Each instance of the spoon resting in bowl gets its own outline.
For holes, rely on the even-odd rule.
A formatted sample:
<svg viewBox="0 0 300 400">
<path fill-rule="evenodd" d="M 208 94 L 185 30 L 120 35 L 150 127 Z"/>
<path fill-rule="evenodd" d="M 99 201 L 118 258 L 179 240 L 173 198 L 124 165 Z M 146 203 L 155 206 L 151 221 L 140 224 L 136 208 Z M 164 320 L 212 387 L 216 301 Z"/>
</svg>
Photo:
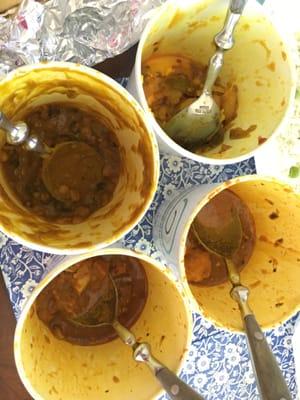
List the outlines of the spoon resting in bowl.
<svg viewBox="0 0 300 400">
<path fill-rule="evenodd" d="M 210 60 L 207 74 L 202 94 L 199 98 L 187 107 L 182 110 L 168 121 L 164 128 L 169 136 L 179 144 L 188 149 L 192 150 L 202 144 L 208 143 L 216 134 L 221 128 L 221 111 L 213 96 L 212 92 L 213 86 L 221 70 L 224 60 L 224 51 L 231 49 L 234 45 L 233 34 L 235 28 L 240 18 L 246 4 L 247 0 L 231 0 L 229 6 L 224 25 L 221 31 L 216 35 L 214 40 L 217 47 L 217 50 Z"/>
<path fill-rule="evenodd" d="M 216 215 L 213 197 L 198 214 L 192 225 L 193 232 L 199 243 L 209 251 L 223 257 L 226 262 L 228 273 L 228 277 L 232 285 L 230 295 L 238 304 L 243 322 L 248 341 L 248 346 L 261 397 L 264 400 L 293 400 L 281 371 L 263 333 L 248 303 L 249 289 L 241 283 L 240 276 L 235 265 L 232 261 L 233 256 L 239 248 L 243 234 L 241 219 L 235 207 L 229 207 L 228 202 L 222 202 L 218 204 L 218 210 L 219 218 L 215 217 L 212 224 L 208 215 Z M 230 192 L 233 197 L 237 197 L 234 193 Z"/>
<path fill-rule="evenodd" d="M 71 322 L 80 326 L 89 327 L 99 327 L 107 325 L 112 326 L 115 331 L 124 343 L 132 348 L 134 361 L 146 364 L 161 384 L 172 400 L 203 400 L 203 397 L 180 379 L 174 373 L 161 363 L 152 355 L 149 343 L 137 341 L 133 333 L 118 321 L 119 305 L 119 295 L 117 286 L 112 275 L 108 272 L 106 278 L 106 285 L 102 289 L 101 295 L 95 305 L 83 315 L 71 318 Z"/>
<path fill-rule="evenodd" d="M 6 132 L 6 140 L 8 144 L 15 145 L 22 145 L 26 150 L 37 152 L 43 159 L 42 178 L 45 185 L 50 194 L 56 199 L 60 201 L 77 201 L 77 197 L 73 199 L 70 194 L 75 193 L 80 197 L 86 193 L 91 186 L 95 186 L 102 180 L 103 161 L 101 157 L 95 149 L 86 143 L 79 141 L 69 141 L 59 144 L 52 148 L 43 143 L 37 135 L 30 133 L 28 125 L 24 122 L 12 123 L 0 110 L 0 128 Z"/>
</svg>

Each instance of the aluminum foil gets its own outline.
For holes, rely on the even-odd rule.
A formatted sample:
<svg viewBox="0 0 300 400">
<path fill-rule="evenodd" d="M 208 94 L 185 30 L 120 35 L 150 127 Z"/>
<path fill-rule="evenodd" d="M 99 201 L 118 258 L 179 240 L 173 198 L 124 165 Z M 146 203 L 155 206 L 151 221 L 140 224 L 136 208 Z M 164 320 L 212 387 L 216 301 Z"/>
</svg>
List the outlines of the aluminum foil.
<svg viewBox="0 0 300 400">
<path fill-rule="evenodd" d="M 21 65 L 34 63 L 45 60 L 68 61 L 76 62 L 90 66 L 121 53 L 138 41 L 140 35 L 145 24 L 156 7 L 160 5 L 163 0 L 53 0 L 45 1 L 25 0 L 15 14 L 0 15 L 0 77 L 6 74 L 11 70 Z"/>
</svg>

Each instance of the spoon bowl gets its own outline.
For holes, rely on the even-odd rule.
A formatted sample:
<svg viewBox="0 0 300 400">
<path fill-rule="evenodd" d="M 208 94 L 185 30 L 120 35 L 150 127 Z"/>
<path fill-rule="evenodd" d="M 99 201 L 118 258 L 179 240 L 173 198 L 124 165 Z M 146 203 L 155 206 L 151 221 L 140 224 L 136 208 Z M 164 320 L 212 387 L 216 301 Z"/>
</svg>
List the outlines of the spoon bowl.
<svg viewBox="0 0 300 400">
<path fill-rule="evenodd" d="M 191 225 L 189 236 L 186 246 L 185 263 L 185 268 L 189 282 L 193 285 L 204 287 L 220 285 L 228 280 L 228 266 L 232 260 L 236 266 L 237 270 L 240 271 L 244 268 L 252 255 L 255 244 L 255 223 L 252 215 L 248 207 L 240 199 L 235 193 L 228 189 L 221 192 L 210 200 L 198 214 Z"/>
<path fill-rule="evenodd" d="M 202 144 L 209 142 L 212 137 L 220 130 L 220 119 L 221 119 L 219 107 L 209 92 L 203 92 L 199 99 L 194 102 L 189 107 L 185 108 L 173 117 L 169 121 L 165 126 L 165 129 L 170 136 L 179 144 L 189 150 L 192 150 Z"/>
<path fill-rule="evenodd" d="M 83 315 L 78 316 L 71 319 L 72 323 L 82 326 L 89 327 L 99 327 L 107 325 L 112 325 L 117 321 L 119 308 L 119 299 L 118 290 L 115 282 L 113 278 L 108 271 L 105 281 L 105 285 L 100 288 L 101 292 L 98 300 L 95 305 Z"/>
<path fill-rule="evenodd" d="M 47 189 L 54 198 L 63 202 L 76 202 L 86 194 L 102 180 L 103 160 L 97 151 L 89 145 L 84 142 L 70 141 L 72 142 L 65 142 L 56 146 L 48 156 L 44 158 L 43 163 L 42 175 L 43 181 Z"/>
<path fill-rule="evenodd" d="M 236 211 L 232 211 L 232 215 L 230 219 L 226 224 L 219 227 L 212 226 L 205 226 L 201 221 L 201 216 L 195 220 L 192 226 L 193 231 L 195 236 L 202 245 L 209 251 L 228 259 L 232 258 L 234 254 L 239 248 L 242 240 L 243 232 L 241 221 Z"/>
<path fill-rule="evenodd" d="M 228 9 L 223 28 L 215 37 L 215 43 L 217 47 L 215 54 L 211 57 L 202 95 L 197 100 L 174 116 L 171 119 L 166 125 L 165 129 L 169 136 L 181 145 L 189 150 L 193 150 L 193 148 L 209 142 L 221 128 L 221 112 L 213 97 L 213 86 L 220 72 L 224 62 L 224 52 L 232 48 L 234 44 L 233 35 L 234 30 L 240 18 L 246 4 L 247 0 L 231 0 Z"/>
</svg>

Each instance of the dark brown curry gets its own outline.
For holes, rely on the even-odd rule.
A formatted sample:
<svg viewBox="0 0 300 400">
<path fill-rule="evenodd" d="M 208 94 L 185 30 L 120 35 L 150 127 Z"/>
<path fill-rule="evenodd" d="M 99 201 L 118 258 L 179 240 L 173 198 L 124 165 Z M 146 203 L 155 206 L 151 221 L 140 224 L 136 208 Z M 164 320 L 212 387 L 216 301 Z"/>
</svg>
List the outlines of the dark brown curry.
<svg viewBox="0 0 300 400">
<path fill-rule="evenodd" d="M 213 220 L 221 218 L 226 222 L 226 214 L 227 208 L 223 206 L 225 202 L 228 206 L 228 211 L 233 207 L 237 212 L 242 225 L 243 235 L 240 246 L 234 255 L 232 260 L 240 271 L 248 262 L 252 254 L 255 244 L 256 237 L 254 220 L 246 204 L 234 193 L 227 189 L 221 192 L 210 200 L 210 205 L 214 206 L 209 209 L 213 211 L 208 215 L 206 215 L 207 221 L 213 224 Z M 204 286 L 210 286 L 222 283 L 227 280 L 227 269 L 224 259 L 220 256 L 208 252 L 196 239 L 192 230 L 190 230 L 187 238 L 185 258 L 185 269 L 189 283 Z M 204 208 L 201 212 L 203 217 Z"/>
<path fill-rule="evenodd" d="M 97 327 L 92 325 L 96 324 L 97 312 L 99 315 L 99 302 L 103 304 L 108 283 L 108 271 L 116 284 L 119 300 L 118 313 L 117 317 L 119 322 L 129 328 L 137 321 L 146 303 L 148 290 L 147 278 L 142 264 L 136 258 L 125 256 L 113 255 L 111 256 L 99 256 L 79 262 L 57 276 L 39 295 L 36 302 L 37 315 L 48 327 L 56 338 L 80 345 L 94 345 L 106 343 L 117 337 L 113 327 L 106 325 Z M 91 316 L 95 315 L 95 320 L 87 326 L 73 322 L 82 321 L 87 314 L 91 322 Z"/>
<path fill-rule="evenodd" d="M 59 182 L 57 196 L 53 197 L 47 189 L 43 179 L 43 159 L 39 154 L 26 150 L 19 146 L 5 145 L 1 152 L 1 160 L 6 181 L 21 203 L 32 212 L 47 220 L 59 223 L 80 223 L 98 209 L 106 205 L 111 199 L 119 179 L 121 168 L 121 159 L 119 145 L 116 135 L 102 123 L 97 115 L 67 104 L 52 103 L 35 108 L 28 113 L 23 118 L 30 128 L 30 132 L 35 134 L 50 148 L 69 142 L 83 143 L 78 154 L 73 152 L 72 157 L 68 157 L 68 148 L 57 154 L 57 158 L 51 165 L 51 178 Z M 88 163 L 85 159 L 93 157 L 93 163 Z M 84 164 L 84 169 L 80 168 L 80 164 Z M 95 163 L 95 158 L 100 161 Z"/>
<path fill-rule="evenodd" d="M 196 100 L 202 93 L 203 87 L 206 77 L 207 67 L 186 57 L 171 55 L 159 56 L 153 55 L 143 63 L 142 69 L 143 79 L 143 87 L 148 104 L 157 121 L 163 129 L 165 125 L 173 116 Z M 218 77 L 213 89 L 213 95 L 216 102 L 221 110 L 221 120 L 222 126 L 219 131 L 208 144 L 199 145 L 197 148 L 187 149 L 199 154 L 205 152 L 208 148 L 212 148 L 223 142 L 225 132 L 228 128 L 230 123 L 236 118 L 238 107 L 238 87 L 234 84 L 230 84 L 224 85 Z M 247 131 L 243 137 L 247 136 Z M 239 137 L 243 136 L 241 132 Z"/>
</svg>

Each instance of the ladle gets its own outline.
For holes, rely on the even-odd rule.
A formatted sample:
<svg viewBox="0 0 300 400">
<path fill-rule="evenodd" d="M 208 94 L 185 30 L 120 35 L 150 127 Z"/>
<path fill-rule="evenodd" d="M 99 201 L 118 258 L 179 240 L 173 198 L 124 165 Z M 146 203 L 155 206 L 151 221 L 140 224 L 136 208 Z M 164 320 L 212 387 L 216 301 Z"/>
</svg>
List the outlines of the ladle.
<svg viewBox="0 0 300 400">
<path fill-rule="evenodd" d="M 119 309 L 118 304 L 118 290 L 115 282 L 110 273 L 108 273 L 109 281 L 104 291 L 102 296 L 95 306 L 87 313 L 77 318 L 72 318 L 72 322 L 85 327 L 98 327 L 108 325 L 112 326 L 120 338 L 124 343 L 132 348 L 133 352 L 133 357 L 135 361 L 145 363 L 159 381 L 172 400 L 203 400 L 203 398 L 189 386 L 181 380 L 171 371 L 154 357 L 151 352 L 150 345 L 145 342 L 138 342 L 133 333 L 124 326 L 118 320 L 118 313 Z"/>
<path fill-rule="evenodd" d="M 247 0 L 231 0 L 229 6 L 224 25 L 221 31 L 216 35 L 214 40 L 217 47 L 217 50 L 210 60 L 207 75 L 202 94 L 198 99 L 170 119 L 164 128 L 168 135 L 178 143 L 190 150 L 202 144 L 208 143 L 219 130 L 221 126 L 221 114 L 220 109 L 213 97 L 212 92 L 213 86 L 219 74 L 224 62 L 224 51 L 231 49 L 234 45 L 233 34 L 235 28 L 246 4 Z"/>
<path fill-rule="evenodd" d="M 24 122 L 12 123 L 0 110 L 0 128 L 6 132 L 6 142 L 12 145 L 22 145 L 25 150 L 37 152 L 43 159 L 42 175 L 43 181 L 47 189 L 54 198 L 63 202 L 75 202 L 91 188 L 97 185 L 102 179 L 103 160 L 96 150 L 84 142 L 74 141 L 70 141 L 59 144 L 52 148 L 43 143 L 36 134 L 30 134 L 28 125 Z M 76 196 L 71 195 L 76 192 Z"/>
<path fill-rule="evenodd" d="M 241 283 L 239 274 L 236 267 L 232 261 L 232 257 L 239 247 L 243 233 L 240 218 L 236 210 L 233 207 L 229 216 L 228 211 L 228 204 L 222 204 L 226 210 L 226 218 L 215 219 L 213 227 L 209 225 L 205 215 L 210 206 L 210 201 L 206 205 L 198 214 L 192 225 L 192 228 L 199 243 L 209 251 L 225 258 L 228 271 L 228 275 L 233 287 L 230 293 L 232 298 L 238 303 L 248 341 L 248 346 L 260 393 L 263 400 L 293 400 L 281 371 L 262 331 L 248 303 L 249 289 Z M 221 216 L 223 210 L 218 210 Z"/>
</svg>

